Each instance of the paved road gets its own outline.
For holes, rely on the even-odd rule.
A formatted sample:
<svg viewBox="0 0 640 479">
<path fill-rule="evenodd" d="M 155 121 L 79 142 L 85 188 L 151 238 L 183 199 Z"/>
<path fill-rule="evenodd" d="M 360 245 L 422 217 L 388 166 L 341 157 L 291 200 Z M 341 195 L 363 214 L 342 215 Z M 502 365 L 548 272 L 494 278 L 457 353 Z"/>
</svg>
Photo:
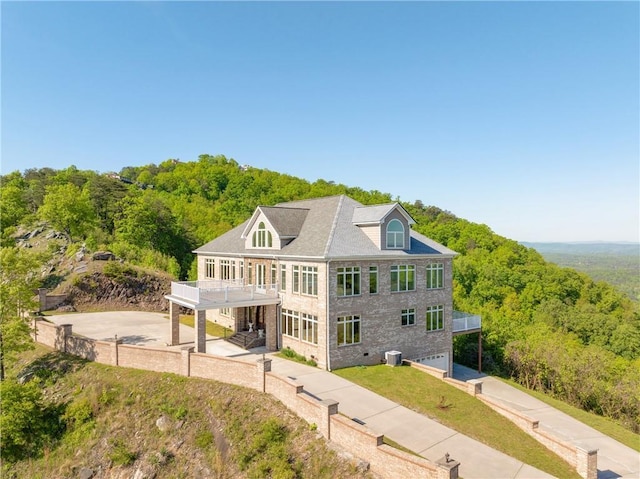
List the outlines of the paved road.
<svg viewBox="0 0 640 479">
<path fill-rule="evenodd" d="M 547 478 L 551 476 L 427 418 L 326 371 L 310 367 L 271 355 L 272 361 L 272 372 L 292 378 L 304 386 L 306 391 L 319 398 L 339 401 L 339 412 L 362 422 L 375 433 L 382 434 L 434 462 L 450 452 L 452 458 L 460 460 L 460 476 L 469 479 L 500 479 Z M 540 420 L 540 426 L 563 438 L 582 443 L 588 448 L 599 448 L 598 459 L 599 479 L 622 478 L 640 478 L 640 461 L 638 453 L 520 391 L 494 378 L 482 376 L 484 393 Z M 128 312 L 106 312 L 102 313 L 79 313 L 47 317 L 58 324 L 73 324 L 74 333 L 97 339 L 112 339 L 116 333 L 125 343 L 151 347 L 165 347 L 169 336 L 168 314 L 158 313 Z M 219 339 L 207 336 L 207 352 L 252 361 L 261 357 L 262 351 L 252 351 L 259 354 L 253 354 Z M 456 365 L 453 373 L 458 379 L 465 380 L 479 377 L 473 370 Z M 181 325 L 181 346 L 194 342 L 194 333 L 192 328 Z"/>
</svg>

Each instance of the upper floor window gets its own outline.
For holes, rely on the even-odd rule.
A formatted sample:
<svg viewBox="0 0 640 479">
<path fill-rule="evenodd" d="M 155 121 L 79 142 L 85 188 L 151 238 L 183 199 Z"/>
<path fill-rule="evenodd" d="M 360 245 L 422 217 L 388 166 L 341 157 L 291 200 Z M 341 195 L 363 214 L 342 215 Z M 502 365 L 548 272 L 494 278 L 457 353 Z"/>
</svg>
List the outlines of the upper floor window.
<svg viewBox="0 0 640 479">
<path fill-rule="evenodd" d="M 280 265 L 281 270 L 280 271 L 280 290 L 285 292 L 286 288 L 286 265 L 282 264 L 284 265 Z"/>
<path fill-rule="evenodd" d="M 235 280 L 235 261 L 225 260 L 220 260 L 220 272 L 222 280 Z"/>
<path fill-rule="evenodd" d="M 378 267 L 376 266 L 370 266 L 369 269 L 369 293 L 372 294 L 377 294 L 378 292 Z"/>
<path fill-rule="evenodd" d="M 426 272 L 426 285 L 427 289 L 438 289 L 443 288 L 444 265 L 441 263 L 432 263 L 427 265 Z"/>
<path fill-rule="evenodd" d="M 215 259 L 210 258 L 206 258 L 205 261 L 205 278 L 207 279 L 211 279 L 215 278 Z"/>
<path fill-rule="evenodd" d="M 444 330 L 444 306 L 440 305 L 436 306 L 428 306 L 426 314 L 426 327 L 427 331 Z"/>
<path fill-rule="evenodd" d="M 302 266 L 302 273 L 301 277 L 302 287 L 302 294 L 314 296 L 318 296 L 318 268 L 310 266 Z"/>
<path fill-rule="evenodd" d="M 354 296 L 360 294 L 360 267 L 341 267 L 337 269 L 337 296 Z"/>
<path fill-rule="evenodd" d="M 271 285 L 273 289 L 277 283 L 277 265 L 274 263 L 272 263 L 271 266 Z"/>
<path fill-rule="evenodd" d="M 405 245 L 405 230 L 403 225 L 398 219 L 393 219 L 388 223 L 386 233 L 386 247 L 396 249 L 403 249 Z"/>
<path fill-rule="evenodd" d="M 391 292 L 408 291 L 415 291 L 415 265 L 393 265 L 390 272 L 391 286 Z"/>
<path fill-rule="evenodd" d="M 272 248 L 272 236 L 271 232 L 267 230 L 264 222 L 260 222 L 257 231 L 254 232 L 252 238 L 252 247 L 257 248 Z"/>
<path fill-rule="evenodd" d="M 292 268 L 293 275 L 292 282 L 292 291 L 295 293 L 299 293 L 299 286 L 300 282 L 299 281 L 300 275 L 299 270 L 299 266 L 295 265 Z"/>
</svg>

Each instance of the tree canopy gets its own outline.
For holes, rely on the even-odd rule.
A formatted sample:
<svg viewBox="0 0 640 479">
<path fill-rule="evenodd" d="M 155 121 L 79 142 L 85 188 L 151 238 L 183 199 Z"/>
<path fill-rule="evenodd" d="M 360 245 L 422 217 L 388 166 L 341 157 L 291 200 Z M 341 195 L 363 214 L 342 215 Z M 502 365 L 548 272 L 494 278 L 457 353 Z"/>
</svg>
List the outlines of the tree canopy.
<svg viewBox="0 0 640 479">
<path fill-rule="evenodd" d="M 460 253 L 454 260 L 454 308 L 483 316 L 484 366 L 591 410 L 610 415 L 637 428 L 640 422 L 638 408 L 622 406 L 621 393 L 635 399 L 640 388 L 637 373 L 640 354 L 640 322 L 639 305 L 607 283 L 593 281 L 588 275 L 547 262 L 534 250 L 496 234 L 487 226 L 466 221 L 436 206 L 425 205 L 425 200 L 402 204 L 417 222 L 414 229 Z M 391 194 L 348 186 L 321 179 L 313 182 L 267 170 L 243 166 L 221 155 L 202 155 L 195 161 L 183 162 L 170 159 L 161 163 L 123 168 L 120 172 L 104 175 L 71 167 L 58 171 L 47 168 L 15 172 L 2 177 L 2 224 L 4 245 L 16 226 L 44 219 L 74 238 L 84 240 L 88 248 L 110 249 L 132 263 L 163 269 L 181 280 L 194 273 L 192 250 L 248 219 L 257 206 L 344 193 L 366 205 L 394 202 Z M 459 335 L 454 344 L 456 361 L 472 364 L 477 356 L 477 339 Z M 588 384 L 576 378 L 589 377 Z M 556 351 L 563 348 L 571 354 Z"/>
</svg>

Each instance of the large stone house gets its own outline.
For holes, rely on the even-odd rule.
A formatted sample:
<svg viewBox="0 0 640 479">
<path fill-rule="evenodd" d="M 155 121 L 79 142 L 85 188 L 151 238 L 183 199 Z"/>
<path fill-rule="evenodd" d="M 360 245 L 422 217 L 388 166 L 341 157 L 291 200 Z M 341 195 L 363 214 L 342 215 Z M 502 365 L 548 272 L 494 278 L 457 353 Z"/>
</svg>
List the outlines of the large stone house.
<svg viewBox="0 0 640 479">
<path fill-rule="evenodd" d="M 452 372 L 452 335 L 480 331 L 480 317 L 454 313 L 452 301 L 452 262 L 455 252 L 413 230 L 414 220 L 399 203 L 365 206 L 347 196 L 341 195 L 258 207 L 247 221 L 196 250 L 198 265 L 198 282 L 172 283 L 171 305 L 172 317 L 172 343 L 177 344 L 177 306 L 186 306 L 196 311 L 196 351 L 205 352 L 204 330 L 205 320 L 216 322 L 227 327 L 249 347 L 262 341 L 268 350 L 287 348 L 315 360 L 321 368 L 332 369 L 355 365 L 377 364 L 387 360 L 412 359 Z"/>
</svg>

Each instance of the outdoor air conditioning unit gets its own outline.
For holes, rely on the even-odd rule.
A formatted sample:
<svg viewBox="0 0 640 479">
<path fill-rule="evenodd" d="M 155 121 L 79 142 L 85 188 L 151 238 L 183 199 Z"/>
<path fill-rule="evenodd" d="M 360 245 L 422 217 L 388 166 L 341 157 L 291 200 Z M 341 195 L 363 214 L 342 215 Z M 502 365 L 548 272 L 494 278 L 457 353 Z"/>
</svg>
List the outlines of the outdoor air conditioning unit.
<svg viewBox="0 0 640 479">
<path fill-rule="evenodd" d="M 386 364 L 390 366 L 400 366 L 402 363 L 402 353 L 399 351 L 386 351 L 385 354 Z"/>
</svg>

